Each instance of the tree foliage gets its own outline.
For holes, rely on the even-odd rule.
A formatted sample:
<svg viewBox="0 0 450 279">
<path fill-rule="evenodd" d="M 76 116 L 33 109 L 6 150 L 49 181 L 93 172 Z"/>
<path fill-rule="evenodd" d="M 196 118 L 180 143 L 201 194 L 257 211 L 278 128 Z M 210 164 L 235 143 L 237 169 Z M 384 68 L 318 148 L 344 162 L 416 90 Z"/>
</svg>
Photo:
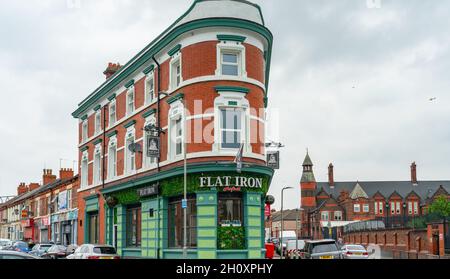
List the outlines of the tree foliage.
<svg viewBox="0 0 450 279">
<path fill-rule="evenodd" d="M 436 199 L 430 206 L 430 213 L 438 214 L 443 217 L 449 217 L 450 215 L 450 202 L 447 197 L 443 195 L 436 198 Z"/>
</svg>

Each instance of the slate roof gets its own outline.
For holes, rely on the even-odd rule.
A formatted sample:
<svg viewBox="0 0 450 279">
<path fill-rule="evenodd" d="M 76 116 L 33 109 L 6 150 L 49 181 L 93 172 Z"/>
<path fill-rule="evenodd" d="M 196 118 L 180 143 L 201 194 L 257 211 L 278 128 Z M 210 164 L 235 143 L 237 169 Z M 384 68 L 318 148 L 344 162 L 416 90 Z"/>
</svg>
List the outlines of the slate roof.
<svg viewBox="0 0 450 279">
<path fill-rule="evenodd" d="M 294 208 L 293 210 L 283 210 L 283 221 L 294 221 L 296 220 L 297 212 Z M 281 211 L 276 211 L 278 212 L 272 213 L 272 221 L 278 222 L 276 221 L 281 221 Z M 299 221 L 301 218 L 301 211 L 300 210 L 298 211 Z"/>
<path fill-rule="evenodd" d="M 440 187 L 441 185 L 446 191 L 450 193 L 450 181 L 446 180 L 440 181 L 419 181 L 417 186 L 412 184 L 411 181 L 365 181 L 335 182 L 334 188 L 332 190 L 327 182 L 317 182 L 317 190 L 322 188 L 329 194 L 331 194 L 335 197 L 339 196 L 341 191 L 346 191 L 351 194 L 356 185 L 358 183 L 367 195 L 371 198 L 379 191 L 386 199 L 395 192 L 396 192 L 404 198 L 413 191 L 423 200 L 430 199 Z"/>
<path fill-rule="evenodd" d="M 26 193 L 22 195 L 16 197 L 1 205 L 5 206 L 4 205 L 8 206 L 27 199 L 45 191 L 49 189 L 51 189 L 60 185 L 68 182 L 77 178 L 78 178 L 78 175 L 74 176 L 74 177 L 62 180 L 58 178 L 55 182 L 40 186 L 40 187 L 32 191 Z"/>
</svg>

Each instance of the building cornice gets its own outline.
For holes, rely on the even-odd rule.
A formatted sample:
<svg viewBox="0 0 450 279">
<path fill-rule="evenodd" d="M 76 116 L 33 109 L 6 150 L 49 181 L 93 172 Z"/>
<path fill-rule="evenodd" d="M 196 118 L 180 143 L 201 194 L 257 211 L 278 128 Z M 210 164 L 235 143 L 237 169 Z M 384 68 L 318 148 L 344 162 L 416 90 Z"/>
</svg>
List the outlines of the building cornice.
<svg viewBox="0 0 450 279">
<path fill-rule="evenodd" d="M 262 36 L 268 43 L 268 49 L 266 65 L 266 91 L 265 102 L 267 106 L 267 98 L 269 82 L 270 66 L 273 40 L 273 36 L 269 29 L 264 26 L 257 23 L 241 19 L 231 18 L 205 18 L 188 22 L 179 26 L 168 32 L 174 25 L 164 32 L 139 53 L 115 74 L 98 88 L 83 101 L 79 105 L 78 109 L 72 113 L 73 117 L 78 118 L 91 107 L 101 100 L 105 95 L 109 94 L 112 90 L 125 81 L 135 72 L 156 55 L 160 53 L 163 49 L 176 40 L 183 34 L 195 30 L 208 27 L 219 27 L 238 28 L 252 31 Z"/>
</svg>

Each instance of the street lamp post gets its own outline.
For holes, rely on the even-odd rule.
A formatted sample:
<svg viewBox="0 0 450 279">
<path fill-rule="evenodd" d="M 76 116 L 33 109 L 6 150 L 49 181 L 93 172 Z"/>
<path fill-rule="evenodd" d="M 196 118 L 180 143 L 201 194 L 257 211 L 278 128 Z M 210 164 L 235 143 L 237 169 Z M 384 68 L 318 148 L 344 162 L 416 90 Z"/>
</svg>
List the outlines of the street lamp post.
<svg viewBox="0 0 450 279">
<path fill-rule="evenodd" d="M 184 111 L 183 116 L 184 120 L 183 137 L 183 142 L 184 148 L 183 146 L 184 160 L 184 199 L 185 205 L 183 211 L 184 218 L 183 223 L 184 221 L 183 245 L 183 258 L 187 260 L 187 142 L 186 138 L 187 134 L 187 115 L 186 110 L 187 112 L 185 99 L 183 97 L 183 103 Z"/>
<path fill-rule="evenodd" d="M 298 240 L 299 232 L 298 234 L 299 222 L 299 211 L 301 211 L 304 209 L 298 209 L 297 207 L 296 212 L 296 234 L 297 238 L 296 243 L 296 258 L 297 260 L 299 255 L 298 250 Z"/>
<path fill-rule="evenodd" d="M 281 192 L 281 233 L 280 242 L 281 252 L 280 259 L 283 259 L 283 251 L 284 253 L 283 244 L 283 238 L 284 228 L 283 211 L 283 207 L 284 195 L 284 191 L 288 189 L 292 189 L 294 187 L 284 187 Z"/>
</svg>

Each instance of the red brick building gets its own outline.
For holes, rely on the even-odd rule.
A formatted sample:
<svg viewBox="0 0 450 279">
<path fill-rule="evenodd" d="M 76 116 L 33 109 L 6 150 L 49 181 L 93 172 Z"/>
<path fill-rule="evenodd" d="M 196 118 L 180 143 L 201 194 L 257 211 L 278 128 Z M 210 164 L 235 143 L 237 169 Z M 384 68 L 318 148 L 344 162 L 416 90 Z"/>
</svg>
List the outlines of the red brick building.
<svg viewBox="0 0 450 279">
<path fill-rule="evenodd" d="M 264 246 L 263 231 L 263 201 L 274 171 L 266 166 L 264 140 L 265 112 L 268 102 L 268 86 L 272 45 L 272 35 L 265 25 L 260 7 L 250 2 L 237 0 L 215 1 L 196 0 L 184 14 L 124 66 L 110 63 L 105 71 L 106 81 L 80 103 L 73 115 L 79 122 L 79 162 L 81 187 L 79 193 L 79 216 L 78 237 L 80 243 L 98 242 L 115 245 L 122 256 L 157 258 L 177 258 L 181 256 L 184 153 L 187 158 L 189 217 L 189 258 L 213 258 L 228 257 L 225 252 L 217 251 L 222 245 L 217 236 L 229 226 L 239 226 L 243 228 L 237 257 L 262 259 Z M 234 161 L 242 146 L 243 173 L 238 173 Z M 157 156 L 147 154 L 152 143 L 160 149 Z M 243 214 L 249 210 L 253 214 Z"/>
<path fill-rule="evenodd" d="M 427 208 L 438 196 L 443 195 L 449 196 L 450 186 L 450 181 L 421 181 L 417 179 L 417 166 L 415 162 L 411 166 L 411 180 L 405 181 L 362 181 L 334 182 L 334 165 L 330 164 L 328 170 L 328 182 L 316 182 L 313 171 L 313 163 L 308 153 L 303 164 L 303 172 L 300 184 L 301 190 L 301 204 L 303 209 L 302 224 L 302 237 L 320 238 L 332 235 L 328 234 L 331 230 L 334 237 L 340 237 L 341 231 L 333 228 L 344 226 L 350 222 L 372 220 L 381 220 L 389 227 L 401 227 L 414 218 L 420 217 L 427 213 Z"/>
</svg>

